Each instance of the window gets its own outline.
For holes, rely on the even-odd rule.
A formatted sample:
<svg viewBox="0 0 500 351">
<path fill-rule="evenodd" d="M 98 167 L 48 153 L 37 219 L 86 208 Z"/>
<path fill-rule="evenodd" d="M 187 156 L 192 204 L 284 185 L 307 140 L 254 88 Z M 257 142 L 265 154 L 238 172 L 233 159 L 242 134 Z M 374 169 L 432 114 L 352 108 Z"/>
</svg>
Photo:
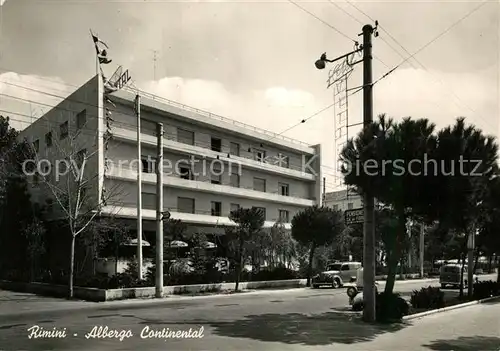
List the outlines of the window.
<svg viewBox="0 0 500 351">
<path fill-rule="evenodd" d="M 348 209 L 353 209 L 353 203 L 348 203 Z"/>
<path fill-rule="evenodd" d="M 266 209 L 262 207 L 252 207 L 255 209 L 259 210 L 263 216 L 265 221 L 266 217 Z"/>
<path fill-rule="evenodd" d="M 237 174 L 231 174 L 230 177 L 230 185 L 233 187 L 240 187 L 240 176 Z"/>
<path fill-rule="evenodd" d="M 181 143 L 192 145 L 194 145 L 194 132 L 178 128 L 177 131 L 177 141 Z"/>
<path fill-rule="evenodd" d="M 76 156 L 76 160 L 78 167 L 81 167 L 85 158 L 87 153 L 86 149 L 83 149 L 79 151 Z"/>
<path fill-rule="evenodd" d="M 142 156 L 141 158 L 141 162 L 142 172 L 147 173 L 154 173 L 156 170 L 155 164 L 155 160 L 150 156 Z"/>
<path fill-rule="evenodd" d="M 264 150 L 254 149 L 253 152 L 254 159 L 260 162 L 264 162 L 266 159 L 266 152 Z"/>
<path fill-rule="evenodd" d="M 189 166 L 180 166 L 179 169 L 179 174 L 180 178 L 188 180 L 194 180 L 193 172 Z"/>
<path fill-rule="evenodd" d="M 253 185 L 253 189 L 257 191 L 266 192 L 266 180 L 261 178 L 258 178 L 254 177 Z"/>
<path fill-rule="evenodd" d="M 221 139 L 212 137 L 211 140 L 211 149 L 212 151 L 221 152 L 221 148 L 222 144 Z"/>
<path fill-rule="evenodd" d="M 347 263 L 345 266 L 344 264 L 341 268 L 342 271 L 346 271 L 350 270 L 350 267 Z"/>
<path fill-rule="evenodd" d="M 48 164 L 44 162 L 42 171 L 40 174 L 46 181 L 50 181 L 51 170 L 52 168 L 52 164 L 48 163 Z"/>
<path fill-rule="evenodd" d="M 287 210 L 279 210 L 279 220 L 284 223 L 289 223 L 289 211 Z"/>
<path fill-rule="evenodd" d="M 68 121 L 64 122 L 65 123 L 60 124 L 60 140 L 62 140 L 68 137 L 69 131 Z"/>
<path fill-rule="evenodd" d="M 212 201 L 211 204 L 211 215 L 214 216 L 221 216 L 221 202 L 216 202 Z"/>
<path fill-rule="evenodd" d="M 49 132 L 45 134 L 45 142 L 47 147 L 53 146 L 52 145 L 52 132 Z"/>
<path fill-rule="evenodd" d="M 230 206 L 230 212 L 232 212 L 236 211 L 240 209 L 240 205 L 239 204 L 231 203 Z"/>
<path fill-rule="evenodd" d="M 142 192 L 141 195 L 141 201 L 142 201 L 141 205 L 142 209 L 147 209 L 152 210 L 156 209 L 156 194 L 154 193 Z"/>
<path fill-rule="evenodd" d="M 76 116 L 76 121 L 77 129 L 79 130 L 84 127 L 84 126 L 86 123 L 86 109 L 82 110 L 84 111 L 79 112 Z"/>
<path fill-rule="evenodd" d="M 39 151 L 39 141 L 38 139 L 33 142 L 33 147 L 36 153 L 37 152 Z"/>
<path fill-rule="evenodd" d="M 285 196 L 289 196 L 289 184 L 283 183 L 278 183 L 279 189 L 279 195 Z"/>
<path fill-rule="evenodd" d="M 240 146 L 239 144 L 234 142 L 230 142 L 230 154 L 236 156 L 240 156 Z"/>
<path fill-rule="evenodd" d="M 177 208 L 178 212 L 187 213 L 195 213 L 195 199 L 191 198 L 178 197 L 177 204 Z"/>
<path fill-rule="evenodd" d="M 278 153 L 276 160 L 276 164 L 281 167 L 288 168 L 289 168 L 289 157 L 281 153 Z"/>
<path fill-rule="evenodd" d="M 211 165 L 214 167 L 211 167 L 210 174 L 211 183 L 214 184 L 221 184 L 221 173 L 222 173 L 219 167 L 214 165 Z"/>
<path fill-rule="evenodd" d="M 333 265 L 329 265 L 327 269 L 329 270 L 327 271 L 340 271 L 341 269 L 341 265 L 339 264 L 331 264 Z"/>
</svg>

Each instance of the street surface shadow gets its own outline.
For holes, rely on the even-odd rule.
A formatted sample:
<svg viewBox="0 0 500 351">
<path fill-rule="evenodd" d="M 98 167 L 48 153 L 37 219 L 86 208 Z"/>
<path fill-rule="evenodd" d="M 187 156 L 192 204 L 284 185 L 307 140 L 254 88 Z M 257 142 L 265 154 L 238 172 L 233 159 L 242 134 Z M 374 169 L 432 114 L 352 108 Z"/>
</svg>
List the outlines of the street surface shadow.
<svg viewBox="0 0 500 351">
<path fill-rule="evenodd" d="M 500 338 L 496 337 L 474 336 L 476 337 L 460 337 L 456 339 L 450 340 L 438 340 L 434 341 L 427 345 L 422 345 L 432 350 L 443 351 L 447 351 L 451 350 L 456 351 L 469 351 L 473 350 L 490 351 L 496 351 L 500 350 Z"/>
<path fill-rule="evenodd" d="M 221 336 L 237 338 L 245 338 L 269 342 L 280 342 L 288 344 L 317 345 L 326 345 L 335 343 L 350 344 L 370 341 L 380 334 L 397 331 L 403 328 L 405 324 L 386 325 L 366 324 L 357 316 L 328 312 L 323 314 L 307 315 L 297 313 L 250 315 L 241 320 L 218 322 L 204 322 L 212 328 L 212 334 Z"/>
</svg>

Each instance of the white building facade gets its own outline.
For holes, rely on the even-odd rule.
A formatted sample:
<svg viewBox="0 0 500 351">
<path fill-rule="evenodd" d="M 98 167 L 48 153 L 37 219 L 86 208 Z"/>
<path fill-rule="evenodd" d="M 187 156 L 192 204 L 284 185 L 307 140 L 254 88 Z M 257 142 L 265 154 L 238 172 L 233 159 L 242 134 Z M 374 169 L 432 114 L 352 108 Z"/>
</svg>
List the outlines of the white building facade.
<svg viewBox="0 0 500 351">
<path fill-rule="evenodd" d="M 359 194 L 357 194 L 352 191 L 343 190 L 338 191 L 326 193 L 325 198 L 325 206 L 330 207 L 336 210 L 346 211 L 352 209 L 359 209 L 363 207 L 363 203 L 362 198 Z"/>
<path fill-rule="evenodd" d="M 189 225 L 189 231 L 211 234 L 224 234 L 223 227 L 235 225 L 228 217 L 230 211 L 238 208 L 260 207 L 265 213 L 265 227 L 272 227 L 279 218 L 288 229 L 293 216 L 306 207 L 321 203 L 321 150 L 319 145 L 312 147 L 296 141 L 231 120 L 153 96 L 141 93 L 141 160 L 138 160 L 137 135 L 137 119 L 134 108 L 135 93 L 128 89 L 105 95 L 100 77 L 96 76 L 20 133 L 35 145 L 39 159 L 48 159 L 53 168 L 60 154 L 54 151 L 56 143 L 59 150 L 65 148 L 73 156 L 83 153 L 89 155 L 84 172 L 88 183 L 86 195 L 91 195 L 96 205 L 105 196 L 110 196 L 102 210 L 102 215 L 113 215 L 129 223 L 134 230 L 137 216 L 137 172 L 142 171 L 142 185 L 143 231 L 154 233 L 156 213 L 156 123 L 163 123 L 163 141 L 163 211 L 169 211 L 172 219 L 179 219 Z M 37 191 L 37 182 L 33 181 L 34 201 L 44 202 L 48 192 Z"/>
</svg>

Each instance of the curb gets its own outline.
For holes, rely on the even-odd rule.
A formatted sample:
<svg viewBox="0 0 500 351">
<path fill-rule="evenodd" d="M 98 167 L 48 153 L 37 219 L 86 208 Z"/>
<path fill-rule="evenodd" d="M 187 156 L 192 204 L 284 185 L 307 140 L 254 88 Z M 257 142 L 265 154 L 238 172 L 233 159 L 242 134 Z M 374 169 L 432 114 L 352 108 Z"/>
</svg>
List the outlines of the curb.
<svg viewBox="0 0 500 351">
<path fill-rule="evenodd" d="M 455 305 L 439 309 L 432 310 L 419 313 L 411 315 L 405 316 L 402 318 L 404 321 L 416 319 L 435 314 L 449 311 L 462 308 L 468 307 L 479 304 L 493 301 L 498 300 L 500 300 L 500 296 L 496 296 L 492 297 L 483 299 Z"/>
<path fill-rule="evenodd" d="M 214 294 L 187 296 L 177 295 L 166 295 L 162 298 L 132 299 L 117 300 L 105 302 L 93 302 L 83 301 L 86 305 L 70 306 L 58 309 L 30 310 L 4 314 L 0 313 L 0 319 L 7 319 L 12 320 L 21 319 L 25 317 L 50 314 L 52 316 L 74 312 L 78 313 L 88 311 L 111 311 L 129 309 L 152 308 L 159 306 L 163 306 L 168 307 L 169 304 L 173 304 L 196 300 L 200 300 L 212 298 L 217 299 L 238 296 L 244 296 L 266 294 L 272 294 L 290 292 L 301 290 L 305 290 L 305 288 L 291 288 L 289 289 L 276 289 L 242 290 L 238 293 L 224 294 Z"/>
</svg>

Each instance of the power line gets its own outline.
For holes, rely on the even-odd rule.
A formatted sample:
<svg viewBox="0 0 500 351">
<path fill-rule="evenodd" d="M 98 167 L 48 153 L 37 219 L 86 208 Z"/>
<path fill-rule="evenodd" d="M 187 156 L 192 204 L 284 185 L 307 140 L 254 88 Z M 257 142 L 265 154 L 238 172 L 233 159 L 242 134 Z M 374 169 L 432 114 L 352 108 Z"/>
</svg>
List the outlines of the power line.
<svg viewBox="0 0 500 351">
<path fill-rule="evenodd" d="M 17 87 L 58 98 L 68 101 L 78 103 L 82 105 L 99 109 L 99 105 L 92 104 L 84 101 L 73 99 L 69 99 L 55 94 L 51 94 L 43 91 L 15 84 L 12 84 Z M 0 96 L 4 96 L 10 98 L 30 103 L 34 103 L 39 105 L 46 106 L 52 109 L 65 111 L 73 113 L 75 111 L 64 107 L 52 105 L 35 101 L 6 94 L 0 93 Z M 127 129 L 135 129 L 137 125 L 119 121 L 113 121 L 112 124 L 116 126 L 124 127 Z M 211 148 L 211 143 L 203 143 L 196 140 L 194 146 L 199 146 L 205 148 Z M 154 128 L 149 129 L 144 124 L 141 129 L 154 135 L 156 131 Z M 106 117 L 99 117 L 98 115 L 88 114 L 89 117 L 92 117 L 98 120 L 101 119 L 106 121 Z M 174 139 L 176 135 L 175 133 L 164 132 L 169 139 Z M 12 111 L 0 110 L 7 113 L 13 113 L 20 116 L 33 117 Z M 121 114 L 125 116 L 135 117 L 135 114 L 127 113 L 123 111 L 118 111 Z M 87 133 L 94 135 L 96 131 L 90 128 L 82 128 L 87 129 Z M 290 165 L 299 169 L 302 169 L 302 164 L 297 165 L 290 162 Z M 100 107 L 104 110 L 108 109 L 112 114 L 117 111 L 106 107 Z M 45 120 L 45 122 L 55 125 L 56 121 L 49 121 Z M 323 111 L 319 111 L 316 114 L 307 118 L 308 120 Z M 19 122 L 28 123 L 27 121 L 18 120 Z M 191 152 L 187 149 L 181 149 L 186 152 Z M 334 105 L 333 104 L 327 107 L 328 108 Z M 5 83 L 10 84 L 12 83 Z"/>
<path fill-rule="evenodd" d="M 376 81 L 381 80 L 391 73 L 404 63 L 412 58 L 430 75 L 442 85 L 449 90 L 449 91 L 454 98 L 463 104 L 463 107 L 467 108 L 474 113 L 478 113 L 463 102 L 463 100 L 458 97 L 450 87 L 446 87 L 442 80 L 437 77 L 428 70 L 425 65 L 418 60 L 415 56 L 438 39 L 444 35 L 457 25 L 467 18 L 486 4 L 490 0 L 486 0 L 455 22 L 449 27 L 444 31 L 425 45 L 418 50 L 412 55 L 399 41 L 380 25 L 379 26 L 384 33 L 385 33 L 397 44 L 410 56 L 405 59 L 398 65 L 392 69 L 383 76 Z M 365 12 L 348 0 L 345 1 L 357 10 L 371 20 L 374 19 Z M 396 50 L 386 41 L 382 38 L 383 41 L 401 57 L 404 58 L 404 56 Z M 482 116 L 478 115 L 482 120 L 489 124 Z"/>
<path fill-rule="evenodd" d="M 289 2 L 297 7 L 314 18 L 330 28 L 335 31 L 342 36 L 355 43 L 356 43 L 356 40 L 354 40 L 346 34 L 341 31 L 332 25 L 320 18 L 316 15 L 303 7 L 299 5 L 295 2 L 291 0 L 288 0 Z"/>
<path fill-rule="evenodd" d="M 293 1 L 291 0 L 287 0 L 291 3 L 314 18 L 322 23 L 335 31 L 339 34 L 351 41 L 353 41 L 356 45 L 358 41 L 352 39 L 349 36 L 342 32 L 338 29 L 311 12 L 304 8 L 299 5 Z M 379 58 L 375 56 L 373 57 L 376 59 L 388 68 L 389 66 L 383 61 Z"/>
</svg>

